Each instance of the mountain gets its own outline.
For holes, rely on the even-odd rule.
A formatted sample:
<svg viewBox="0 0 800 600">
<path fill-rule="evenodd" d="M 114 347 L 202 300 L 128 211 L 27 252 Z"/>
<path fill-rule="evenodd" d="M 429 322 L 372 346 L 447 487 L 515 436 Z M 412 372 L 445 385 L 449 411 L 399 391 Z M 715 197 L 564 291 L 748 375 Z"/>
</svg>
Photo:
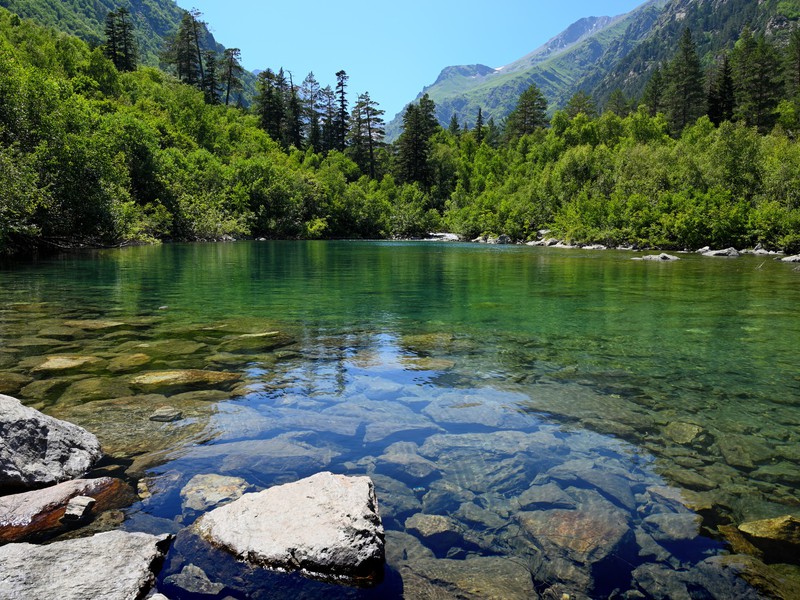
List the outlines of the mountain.
<svg viewBox="0 0 800 600">
<path fill-rule="evenodd" d="M 621 89 L 628 97 L 638 98 L 656 65 L 664 65 L 672 58 L 684 28 L 692 30 L 703 65 L 709 68 L 722 50 L 731 48 L 747 24 L 756 32 L 772 37 L 786 36 L 800 16 L 800 0 L 650 0 L 627 14 L 616 17 L 593 17 L 579 20 L 563 32 L 521 59 L 498 69 L 477 65 L 446 67 L 433 85 L 425 88 L 416 98 L 427 92 L 436 103 L 438 121 L 446 127 L 453 114 L 471 126 L 480 107 L 486 120 L 492 117 L 499 122 L 513 109 L 521 92 L 534 82 L 547 98 L 551 111 L 563 107 L 576 90 L 590 93 L 601 107 L 614 89 Z M 394 139 L 401 131 L 403 117 L 400 113 L 387 127 L 387 137 Z"/>
<path fill-rule="evenodd" d="M 493 118 L 499 122 L 513 109 L 521 92 L 534 83 L 542 90 L 552 109 L 563 106 L 580 86 L 589 73 L 605 74 L 618 63 L 620 54 L 629 51 L 648 35 L 667 0 L 651 0 L 627 14 L 614 17 L 590 17 L 581 19 L 537 49 L 516 61 L 496 69 L 482 65 L 454 66 L 445 68 L 434 83 L 423 90 L 416 98 L 426 93 L 436 102 L 438 120 L 445 126 L 455 113 L 460 122 L 473 125 L 479 106 L 486 120 Z M 399 135 L 402 123 L 402 112 L 387 127 L 387 136 L 390 140 Z"/>
<path fill-rule="evenodd" d="M 671 59 L 685 28 L 691 28 L 701 61 L 705 67 L 711 66 L 721 51 L 732 48 L 745 26 L 770 38 L 786 37 L 800 15 L 800 0 L 676 0 L 670 0 L 650 28 L 650 32 L 642 42 L 627 52 L 620 52 L 615 67 L 602 74 L 596 73 L 587 75 L 583 81 L 583 86 L 592 92 L 595 99 L 601 102 L 615 89 L 620 89 L 630 97 L 639 97 L 655 66 L 664 64 Z"/>
<path fill-rule="evenodd" d="M 171 34 L 178 28 L 184 11 L 172 0 L 0 0 L 0 5 L 23 18 L 29 18 L 39 23 L 79 37 L 92 45 L 99 45 L 105 41 L 105 23 L 108 13 L 122 7 L 131 11 L 141 62 L 151 66 L 158 66 L 158 58 L 165 38 Z M 221 52 L 224 48 L 220 45 L 206 29 L 203 45 Z"/>
<path fill-rule="evenodd" d="M 0 6 L 19 16 L 81 38 L 91 45 L 99 45 L 105 42 L 105 23 L 108 13 L 123 7 L 129 10 L 132 16 L 141 64 L 158 67 L 165 39 L 177 31 L 185 11 L 172 0 L 0 0 Z M 242 101 L 246 106 L 255 91 L 255 75 L 246 71 L 243 76 L 244 92 Z M 225 49 L 204 26 L 201 44 L 204 49 L 213 49 L 220 55 Z"/>
</svg>

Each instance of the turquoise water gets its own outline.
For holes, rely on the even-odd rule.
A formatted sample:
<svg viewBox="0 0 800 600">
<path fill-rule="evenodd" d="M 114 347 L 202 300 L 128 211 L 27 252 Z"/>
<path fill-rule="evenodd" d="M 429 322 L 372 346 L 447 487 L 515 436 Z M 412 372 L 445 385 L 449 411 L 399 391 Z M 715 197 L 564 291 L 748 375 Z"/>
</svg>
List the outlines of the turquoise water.
<svg viewBox="0 0 800 600">
<path fill-rule="evenodd" d="M 44 260 L 0 269 L 0 389 L 50 414 L 82 424 L 98 434 L 111 458 L 106 467 L 138 484 L 143 500 L 129 509 L 121 526 L 131 529 L 179 531 L 196 517 L 179 494 L 194 474 L 213 473 L 240 478 L 254 490 L 326 470 L 374 476 L 387 531 L 388 566 L 384 583 L 370 592 L 255 571 L 243 574 L 181 533 L 159 581 L 171 598 L 194 597 L 170 579 L 191 561 L 228 586 L 218 597 L 269 598 L 340 594 L 361 597 L 530 597 L 534 590 L 607 597 L 634 592 L 655 598 L 662 573 L 681 573 L 671 593 L 703 598 L 757 593 L 717 574 L 715 561 L 732 550 L 720 526 L 786 514 L 799 515 L 800 457 L 800 379 L 798 367 L 800 274 L 793 266 L 762 258 L 716 259 L 686 254 L 673 263 L 634 262 L 635 253 L 402 242 L 244 242 L 231 244 L 142 247 Z M 143 382 L 141 375 L 188 369 L 231 375 L 223 381 L 204 378 Z M 428 535 L 419 520 L 444 517 L 450 535 Z M 179 421 L 153 422 L 147 416 L 165 404 L 181 412 Z M 576 522 L 581 530 L 597 528 L 604 540 L 593 545 L 574 542 Z M 561 539 L 541 524 L 542 517 L 567 532 Z M 64 356 L 76 359 L 65 367 L 47 360 Z"/>
</svg>

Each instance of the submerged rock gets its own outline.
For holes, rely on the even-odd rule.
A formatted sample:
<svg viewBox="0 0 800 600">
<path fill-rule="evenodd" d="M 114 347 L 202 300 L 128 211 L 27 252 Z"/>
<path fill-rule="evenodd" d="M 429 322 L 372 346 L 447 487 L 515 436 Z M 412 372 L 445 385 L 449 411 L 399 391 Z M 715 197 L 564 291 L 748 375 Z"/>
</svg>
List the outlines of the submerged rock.
<svg viewBox="0 0 800 600">
<path fill-rule="evenodd" d="M 181 370 L 153 371 L 143 373 L 132 378 L 129 382 L 134 386 L 148 390 L 167 389 L 177 387 L 192 387 L 207 386 L 211 387 L 233 383 L 242 377 L 236 373 L 191 369 Z"/>
<path fill-rule="evenodd" d="M 313 577 L 344 578 L 367 582 L 375 581 L 384 567 L 384 534 L 372 481 L 367 477 L 350 477 L 324 472 L 296 482 L 274 487 L 258 493 L 246 494 L 236 501 L 207 513 L 196 522 L 193 528 L 202 538 L 232 553 L 238 558 L 262 567 L 296 570 Z"/>
<path fill-rule="evenodd" d="M 449 517 L 421 513 L 417 513 L 405 521 L 406 530 L 420 539 L 439 556 L 444 556 L 452 547 L 462 545 L 465 541 L 462 533 L 463 527 L 458 521 Z"/>
<path fill-rule="evenodd" d="M 738 528 L 756 546 L 764 551 L 767 556 L 782 562 L 800 562 L 800 519 L 790 515 L 785 515 L 777 518 L 741 523 Z"/>
<path fill-rule="evenodd" d="M 154 565 L 165 555 L 170 536 L 154 536 L 146 534 L 112 531 L 86 538 L 63 541 L 41 546 L 26 544 L 9 544 L 0 548 L 0 598 L 7 600 L 49 599 L 74 600 L 100 599 L 105 600 L 127 600 L 143 597 L 155 582 Z"/>
<path fill-rule="evenodd" d="M 170 576 L 165 579 L 165 583 L 179 588 L 191 594 L 210 596 L 216 596 L 224 590 L 225 586 L 224 584 L 212 582 L 201 568 L 193 564 L 189 564 L 184 566 L 180 573 Z"/>
<path fill-rule="evenodd" d="M 130 487 L 119 479 L 104 477 L 96 479 L 67 481 L 44 489 L 6 496 L 0 498 L 0 542 L 10 542 L 28 539 L 35 535 L 60 529 L 62 517 L 71 520 L 67 514 L 70 502 L 77 497 L 84 497 L 93 500 L 95 512 L 127 506 L 135 500 L 135 495 Z M 87 515 L 85 510 L 80 512 L 81 517 Z M 77 511 L 77 505 L 72 509 Z"/>
<path fill-rule="evenodd" d="M 240 498 L 251 487 L 243 478 L 225 476 L 214 474 L 200 474 L 194 476 L 181 491 L 182 505 L 184 510 L 203 511 L 231 502 Z"/>
<path fill-rule="evenodd" d="M 405 563 L 402 571 L 404 598 L 457 598 L 465 600 L 526 600 L 539 597 L 533 586 L 531 575 L 523 562 L 502 557 L 475 557 L 465 560 L 438 560 L 428 559 Z"/>
<path fill-rule="evenodd" d="M 23 406 L 20 401 L 9 396 L 0 395 L 0 439 L 4 442 L 0 447 L 0 493 L 18 489 L 29 489 L 52 484 L 81 476 L 102 456 L 99 440 L 92 434 L 76 425 L 47 416 L 31 408 Z"/>
<path fill-rule="evenodd" d="M 595 563 L 614 553 L 625 537 L 631 533 L 626 514 L 621 511 L 600 506 L 593 506 L 586 510 L 574 510 L 556 509 L 544 511 L 521 512 L 516 515 L 516 519 L 522 526 L 524 530 L 541 544 L 547 555 L 563 556 L 581 564 Z"/>
<path fill-rule="evenodd" d="M 104 360 L 91 356 L 79 356 L 57 355 L 46 357 L 42 363 L 32 369 L 33 372 L 61 372 L 75 370 L 85 370 L 88 368 L 96 368 L 104 363 Z"/>
</svg>

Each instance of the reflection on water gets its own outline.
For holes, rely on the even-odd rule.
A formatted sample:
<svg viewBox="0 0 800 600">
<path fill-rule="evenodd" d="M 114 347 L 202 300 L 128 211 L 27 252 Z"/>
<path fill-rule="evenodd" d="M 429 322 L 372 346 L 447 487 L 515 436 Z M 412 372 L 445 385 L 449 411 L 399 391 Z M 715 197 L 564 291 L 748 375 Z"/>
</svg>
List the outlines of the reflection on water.
<svg viewBox="0 0 800 600">
<path fill-rule="evenodd" d="M 211 507 L 218 488 L 252 491 L 326 470 L 373 476 L 387 533 L 388 570 L 383 584 L 371 591 L 342 588 L 237 566 L 182 532 L 158 583 L 171 598 L 194 598 L 183 572 L 190 563 L 202 568 L 219 598 L 319 597 L 508 598 L 567 593 L 574 597 L 758 597 L 738 574 L 749 559 L 728 556 L 738 522 L 797 513 L 799 396 L 796 355 L 800 324 L 793 310 L 799 297 L 797 274 L 785 265 L 688 257 L 672 264 L 634 262 L 624 253 L 567 253 L 542 249 L 382 243 L 245 243 L 132 249 L 53 261 L 1 271 L 0 392 L 15 394 L 31 405 L 94 430 L 119 466 L 105 467 L 138 479 L 142 501 L 128 509 L 124 528 L 176 533 Z M 787 565 L 769 579 L 798 575 Z M 225 479 L 194 478 L 212 473 Z"/>
</svg>

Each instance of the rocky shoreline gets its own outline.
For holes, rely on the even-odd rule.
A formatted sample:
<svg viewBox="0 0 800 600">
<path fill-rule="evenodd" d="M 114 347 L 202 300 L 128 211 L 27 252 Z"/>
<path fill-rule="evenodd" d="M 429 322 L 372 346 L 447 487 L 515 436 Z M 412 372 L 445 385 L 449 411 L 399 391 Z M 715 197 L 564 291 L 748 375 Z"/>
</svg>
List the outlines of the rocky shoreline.
<svg viewBox="0 0 800 600">
<path fill-rule="evenodd" d="M 45 415 L 10 396 L 0 395 L 0 516 L 0 599 L 23 600 L 34 598 L 133 600 L 153 592 L 157 577 L 175 535 L 169 533 L 153 534 L 115 530 L 95 532 L 116 524 L 102 524 L 103 517 L 140 499 L 126 482 L 112 477 L 81 479 L 103 456 L 97 438 L 83 428 Z M 275 486 L 259 493 L 243 493 L 250 487 L 241 479 L 211 475 L 197 476 L 183 489 L 187 507 L 204 513 L 191 528 L 191 534 L 251 565 L 271 569 L 296 570 L 307 576 L 367 586 L 381 579 L 384 561 L 384 533 L 373 482 L 367 477 L 350 477 L 324 472 L 290 484 Z M 189 592 L 214 588 L 199 568 L 187 565 L 172 585 L 189 585 Z"/>
</svg>

